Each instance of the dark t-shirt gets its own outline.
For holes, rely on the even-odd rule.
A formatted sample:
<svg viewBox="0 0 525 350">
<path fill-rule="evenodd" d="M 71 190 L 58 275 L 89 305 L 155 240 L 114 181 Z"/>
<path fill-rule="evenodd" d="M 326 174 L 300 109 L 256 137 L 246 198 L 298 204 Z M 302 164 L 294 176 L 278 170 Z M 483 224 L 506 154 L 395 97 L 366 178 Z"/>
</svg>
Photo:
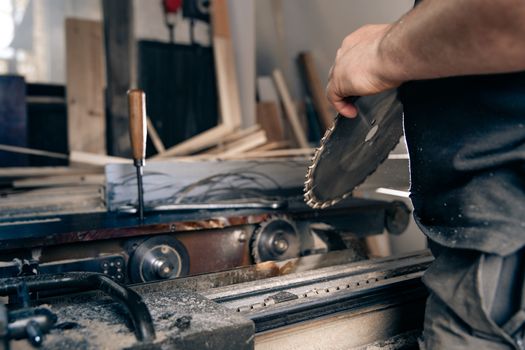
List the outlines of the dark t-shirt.
<svg viewBox="0 0 525 350">
<path fill-rule="evenodd" d="M 404 107 L 405 134 L 410 156 L 411 182 L 411 194 L 416 222 L 430 239 L 446 247 L 472 249 L 503 255 L 516 251 L 525 245 L 525 73 L 450 78 L 428 81 L 410 82 L 401 87 L 400 94 Z"/>
</svg>

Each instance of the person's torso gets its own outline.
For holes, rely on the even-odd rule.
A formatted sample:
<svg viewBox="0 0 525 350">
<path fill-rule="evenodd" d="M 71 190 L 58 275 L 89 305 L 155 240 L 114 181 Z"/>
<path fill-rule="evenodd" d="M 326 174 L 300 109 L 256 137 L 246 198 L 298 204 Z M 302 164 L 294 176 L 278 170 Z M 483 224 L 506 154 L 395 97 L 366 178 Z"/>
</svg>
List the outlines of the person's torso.
<svg viewBox="0 0 525 350">
<path fill-rule="evenodd" d="M 525 245 L 525 217 L 525 73 L 450 78 L 408 83 L 401 87 L 401 99 L 404 105 L 405 136 L 409 150 L 411 171 L 411 191 L 417 222 L 431 238 L 445 245 L 501 252 L 511 250 L 514 241 L 518 245 Z M 488 233 L 503 230 L 502 235 L 511 237 L 507 242 L 505 237 L 499 242 L 494 242 Z M 513 229 L 520 234 L 510 233 Z"/>
</svg>

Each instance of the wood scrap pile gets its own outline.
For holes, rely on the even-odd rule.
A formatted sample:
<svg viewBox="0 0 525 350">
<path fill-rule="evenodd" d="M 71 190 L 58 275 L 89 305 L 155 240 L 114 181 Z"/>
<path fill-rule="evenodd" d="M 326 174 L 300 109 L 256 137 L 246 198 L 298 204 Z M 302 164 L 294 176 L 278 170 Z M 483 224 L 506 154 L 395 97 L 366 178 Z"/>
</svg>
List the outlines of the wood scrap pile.
<svg viewBox="0 0 525 350">
<path fill-rule="evenodd" d="M 213 0 L 211 17 L 212 21 L 213 43 L 220 112 L 220 121 L 219 125 L 170 148 L 165 149 L 158 137 L 152 136 L 153 144 L 161 144 L 160 148 L 156 146 L 157 153 L 152 160 L 192 156 L 198 159 L 218 159 L 299 156 L 307 156 L 313 153 L 311 146 L 317 144 L 323 132 L 332 124 L 334 115 L 324 95 L 324 89 L 311 52 L 300 53 L 298 61 L 307 92 L 306 103 L 298 103 L 293 100 L 283 73 L 276 68 L 270 76 L 259 77 L 256 82 L 258 96 L 256 125 L 242 128 L 243 120 L 241 113 L 239 91 L 239 83 L 235 67 L 236 63 L 233 47 L 227 3 L 225 0 Z M 153 127 L 147 131 L 156 134 Z"/>
<path fill-rule="evenodd" d="M 211 28 L 218 96 L 220 121 L 218 125 L 169 148 L 165 146 L 152 121 L 148 118 L 148 136 L 157 153 L 149 160 L 163 160 L 176 157 L 194 157 L 198 159 L 216 159 L 300 156 L 310 156 L 313 152 L 311 146 L 317 144 L 321 132 L 331 123 L 332 113 L 327 106 L 319 76 L 314 67 L 312 55 L 307 53 L 301 55 L 300 61 L 318 120 L 312 120 L 309 106 L 293 100 L 282 72 L 276 69 L 271 76 L 259 77 L 256 82 L 258 96 L 256 125 L 245 126 L 241 109 L 239 85 L 227 0 L 214 0 L 211 9 Z M 25 147 L 0 144 L 0 151 L 66 160 L 71 165 L 101 166 L 111 163 L 129 163 L 126 158 L 107 156 L 106 134 L 115 137 L 115 130 L 108 133 L 106 129 L 107 122 L 105 112 L 112 109 L 105 105 L 104 90 L 108 84 L 105 73 L 109 69 L 104 63 L 104 33 L 102 23 L 88 20 L 68 19 L 65 23 L 67 67 L 67 124 L 68 150 L 63 153 Z M 111 141 L 120 144 L 122 139 Z"/>
<path fill-rule="evenodd" d="M 157 148 L 158 154 L 154 156 L 152 160 L 191 156 L 197 159 L 216 159 L 308 156 L 313 153 L 312 144 L 317 144 L 323 132 L 332 125 L 335 114 L 328 104 L 314 62 L 312 54 L 308 52 L 302 53 L 298 60 L 307 89 L 306 103 L 296 103 L 292 98 L 287 84 L 281 71 L 277 69 L 273 71 L 272 76 L 262 76 L 257 79 L 257 88 L 259 100 L 257 104 L 257 125 L 241 129 L 241 119 L 238 94 L 231 94 L 237 84 L 232 82 L 235 78 L 235 74 L 220 77 L 220 62 L 224 59 L 220 50 L 216 54 L 219 84 L 221 87 L 221 79 L 226 81 L 222 82 L 223 88 L 219 90 L 220 105 L 229 107 L 221 109 L 221 115 L 227 116 L 220 125 L 181 143 L 167 150 Z M 229 54 L 227 61 L 234 62 L 233 55 Z"/>
</svg>

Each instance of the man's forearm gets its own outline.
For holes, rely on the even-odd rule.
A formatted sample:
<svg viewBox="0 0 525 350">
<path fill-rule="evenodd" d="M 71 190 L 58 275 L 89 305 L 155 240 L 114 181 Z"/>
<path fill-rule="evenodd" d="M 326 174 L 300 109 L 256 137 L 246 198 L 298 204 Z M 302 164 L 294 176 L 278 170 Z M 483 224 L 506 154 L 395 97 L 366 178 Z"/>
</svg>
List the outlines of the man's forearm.
<svg viewBox="0 0 525 350">
<path fill-rule="evenodd" d="M 525 70 L 525 0 L 424 0 L 423 2 L 393 25 L 378 45 L 378 53 L 384 66 L 385 79 L 400 81 L 427 79 L 459 75 L 490 74 Z"/>
</svg>

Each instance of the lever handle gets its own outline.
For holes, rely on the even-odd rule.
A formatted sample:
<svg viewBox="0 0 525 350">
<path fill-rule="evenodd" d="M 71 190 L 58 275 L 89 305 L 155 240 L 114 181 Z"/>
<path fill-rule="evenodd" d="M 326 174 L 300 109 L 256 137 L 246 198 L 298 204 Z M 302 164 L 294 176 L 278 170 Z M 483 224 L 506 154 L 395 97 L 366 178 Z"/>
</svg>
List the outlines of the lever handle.
<svg viewBox="0 0 525 350">
<path fill-rule="evenodd" d="M 133 89 L 128 91 L 129 120 L 131 144 L 132 148 L 133 158 L 136 164 L 143 165 L 146 155 L 146 149 L 147 129 L 146 118 L 145 95 L 144 91 L 140 89 Z"/>
</svg>

